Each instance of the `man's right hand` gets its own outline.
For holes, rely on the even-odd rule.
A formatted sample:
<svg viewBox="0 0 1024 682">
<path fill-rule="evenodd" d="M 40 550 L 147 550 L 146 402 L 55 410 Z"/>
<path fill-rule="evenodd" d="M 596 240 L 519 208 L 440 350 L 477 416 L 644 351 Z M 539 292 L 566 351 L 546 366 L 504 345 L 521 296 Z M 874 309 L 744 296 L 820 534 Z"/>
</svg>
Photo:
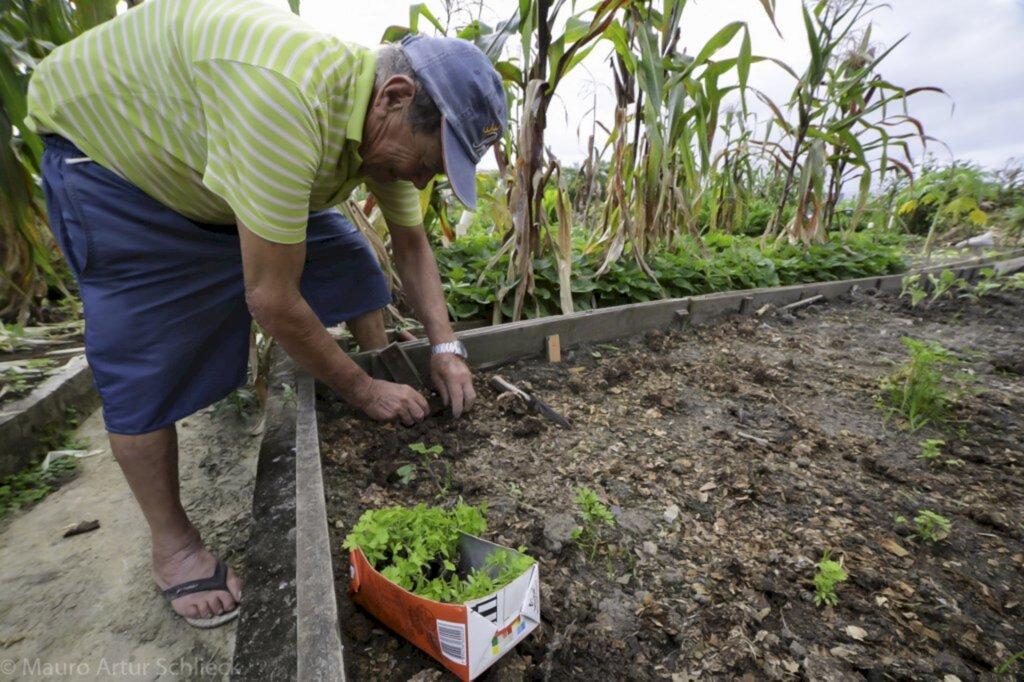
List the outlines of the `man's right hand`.
<svg viewBox="0 0 1024 682">
<path fill-rule="evenodd" d="M 370 379 L 365 388 L 352 400 L 353 404 L 373 419 L 380 421 L 391 421 L 398 420 L 408 427 L 426 418 L 428 410 L 428 403 L 422 395 L 409 386 L 380 380 Z"/>
</svg>

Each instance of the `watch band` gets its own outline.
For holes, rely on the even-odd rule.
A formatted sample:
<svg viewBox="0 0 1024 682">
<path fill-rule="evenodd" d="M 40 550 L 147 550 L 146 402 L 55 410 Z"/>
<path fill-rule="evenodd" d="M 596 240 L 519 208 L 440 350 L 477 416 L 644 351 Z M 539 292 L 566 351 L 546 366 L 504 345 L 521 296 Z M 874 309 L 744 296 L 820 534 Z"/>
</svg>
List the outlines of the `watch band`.
<svg viewBox="0 0 1024 682">
<path fill-rule="evenodd" d="M 450 353 L 458 356 L 464 359 L 468 359 L 468 353 L 461 341 L 456 340 L 437 344 L 431 347 L 431 355 L 436 355 Z"/>
</svg>

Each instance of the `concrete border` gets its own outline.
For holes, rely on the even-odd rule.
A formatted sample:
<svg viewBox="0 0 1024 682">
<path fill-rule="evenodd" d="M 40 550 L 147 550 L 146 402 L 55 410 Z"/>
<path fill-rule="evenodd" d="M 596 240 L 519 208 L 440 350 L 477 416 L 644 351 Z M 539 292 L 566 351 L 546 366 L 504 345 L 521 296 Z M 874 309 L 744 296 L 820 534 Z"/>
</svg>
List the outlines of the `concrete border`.
<svg viewBox="0 0 1024 682">
<path fill-rule="evenodd" d="M 94 388 L 92 373 L 83 354 L 74 357 L 40 384 L 27 396 L 7 406 L 0 411 L 0 478 L 17 473 L 26 467 L 38 453 L 41 440 L 55 429 L 63 429 L 67 419 L 67 409 L 74 407 L 82 416 L 99 406 L 99 397 Z"/>
</svg>

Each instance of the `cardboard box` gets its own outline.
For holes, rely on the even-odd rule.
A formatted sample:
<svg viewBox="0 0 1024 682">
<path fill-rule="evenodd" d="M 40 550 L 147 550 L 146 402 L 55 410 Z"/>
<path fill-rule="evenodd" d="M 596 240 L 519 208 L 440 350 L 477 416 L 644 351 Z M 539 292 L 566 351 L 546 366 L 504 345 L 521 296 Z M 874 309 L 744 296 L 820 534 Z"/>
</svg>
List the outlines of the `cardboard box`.
<svg viewBox="0 0 1024 682">
<path fill-rule="evenodd" d="M 360 549 L 350 552 L 350 598 L 371 613 L 379 620 L 438 661 L 465 682 L 477 677 L 540 624 L 539 571 L 536 563 L 509 585 L 485 597 L 460 604 L 447 604 L 416 596 L 384 577 L 370 565 Z M 460 540 L 460 573 L 468 574 L 471 569 L 483 566 L 487 556 L 497 550 L 516 551 L 464 533 Z"/>
</svg>

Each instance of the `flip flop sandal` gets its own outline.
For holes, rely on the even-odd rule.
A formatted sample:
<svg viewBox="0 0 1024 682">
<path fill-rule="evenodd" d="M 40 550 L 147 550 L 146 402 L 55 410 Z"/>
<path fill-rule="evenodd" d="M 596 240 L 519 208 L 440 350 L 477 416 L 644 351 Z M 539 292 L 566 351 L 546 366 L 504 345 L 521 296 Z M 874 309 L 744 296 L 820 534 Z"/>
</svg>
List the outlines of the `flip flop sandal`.
<svg viewBox="0 0 1024 682">
<path fill-rule="evenodd" d="M 211 577 L 185 582 L 163 590 L 164 597 L 170 602 L 182 597 L 206 591 L 225 591 L 230 593 L 227 584 L 227 566 L 218 558 L 214 573 Z M 236 605 L 236 608 L 228 612 L 207 618 L 193 618 L 182 616 L 190 625 L 199 628 L 213 628 L 235 619 L 239 614 L 239 609 Z"/>
</svg>

